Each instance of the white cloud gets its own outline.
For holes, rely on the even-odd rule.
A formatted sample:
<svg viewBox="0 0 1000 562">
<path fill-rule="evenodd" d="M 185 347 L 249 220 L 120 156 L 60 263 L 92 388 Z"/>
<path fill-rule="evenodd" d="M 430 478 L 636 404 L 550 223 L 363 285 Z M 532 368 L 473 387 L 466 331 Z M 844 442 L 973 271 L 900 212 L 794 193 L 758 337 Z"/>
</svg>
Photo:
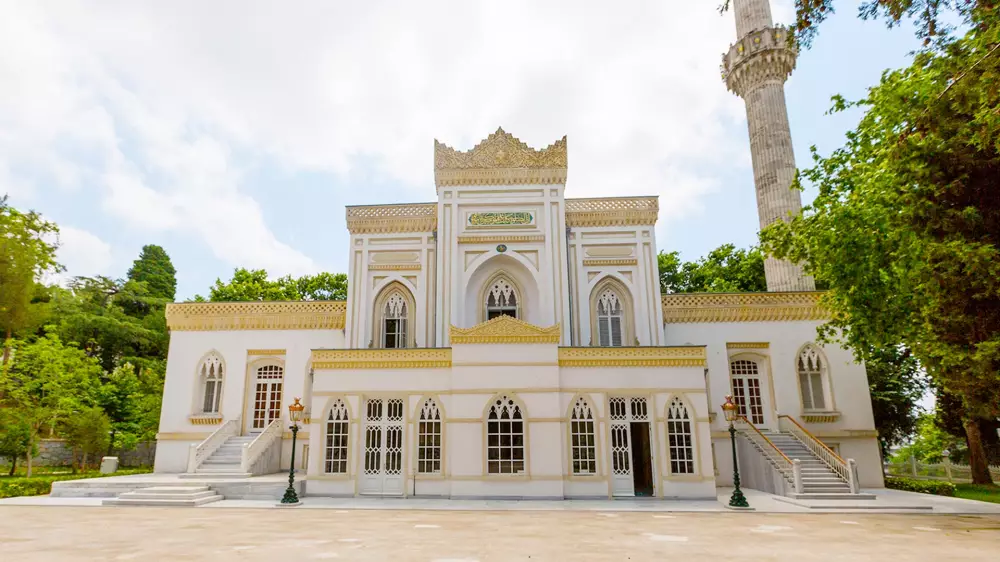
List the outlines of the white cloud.
<svg viewBox="0 0 1000 562">
<path fill-rule="evenodd" d="M 266 268 L 276 274 L 316 270 L 316 262 L 274 237 L 256 201 L 240 191 L 246 154 L 267 155 L 289 169 L 351 174 L 361 157 L 380 166 L 373 172 L 398 183 L 402 199 L 432 199 L 432 138 L 465 150 L 500 126 L 539 148 L 568 133 L 570 154 L 569 196 L 659 194 L 666 221 L 700 209 L 699 198 L 718 187 L 718 169 L 745 163 L 746 137 L 732 134 L 733 124 L 743 118 L 743 104 L 721 84 L 718 69 L 721 54 L 736 37 L 731 15 L 719 16 L 714 2 L 540 0 L 415 2 L 316 2 L 67 2 L 45 9 L 41 3 L 7 2 L 0 28 L 0 82 L 16 86 L 0 90 L 0 136 L 0 169 L 30 168 L 70 189 L 87 177 L 102 187 L 103 209 L 132 228 L 190 231 L 228 263 Z M 782 0 L 776 14 L 792 2 Z"/>
<path fill-rule="evenodd" d="M 66 268 L 65 272 L 46 281 L 53 282 L 61 282 L 76 276 L 93 276 L 107 273 L 112 264 L 113 259 L 111 246 L 92 233 L 88 231 L 63 224 L 60 228 L 59 239 L 60 244 L 56 255 L 57 261 Z"/>
</svg>

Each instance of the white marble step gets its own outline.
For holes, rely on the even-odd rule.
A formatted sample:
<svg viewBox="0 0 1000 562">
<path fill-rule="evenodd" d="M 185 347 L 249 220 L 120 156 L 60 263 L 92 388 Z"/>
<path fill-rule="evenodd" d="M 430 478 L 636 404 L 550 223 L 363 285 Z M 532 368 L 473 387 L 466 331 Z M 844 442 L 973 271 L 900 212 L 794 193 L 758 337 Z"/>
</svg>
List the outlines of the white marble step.
<svg viewBox="0 0 1000 562">
<path fill-rule="evenodd" d="M 190 507 L 202 505 L 223 499 L 223 496 L 216 493 L 206 486 L 166 486 L 162 487 L 151 487 L 125 493 L 116 498 L 103 500 L 101 505 L 124 506 L 165 506 Z"/>
</svg>

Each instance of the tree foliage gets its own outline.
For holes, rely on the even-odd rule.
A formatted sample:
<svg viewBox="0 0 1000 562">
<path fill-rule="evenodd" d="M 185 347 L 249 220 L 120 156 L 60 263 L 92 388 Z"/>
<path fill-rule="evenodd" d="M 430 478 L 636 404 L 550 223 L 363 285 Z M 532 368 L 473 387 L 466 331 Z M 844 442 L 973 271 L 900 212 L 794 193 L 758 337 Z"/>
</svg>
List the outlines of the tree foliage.
<svg viewBox="0 0 1000 562">
<path fill-rule="evenodd" d="M 234 271 L 233 279 L 224 283 L 218 278 L 210 290 L 209 300 L 215 302 L 278 301 L 313 300 L 317 301 L 334 300 L 345 300 L 347 296 L 347 274 L 320 273 L 312 276 L 307 275 L 297 278 L 286 276 L 270 281 L 265 269 L 251 270 L 240 268 Z M 206 300 L 199 296 L 195 300 Z"/>
<path fill-rule="evenodd" d="M 890 447 L 902 443 L 912 435 L 916 429 L 921 412 L 915 405 L 922 397 L 927 387 L 926 379 L 919 363 L 910 351 L 900 346 L 888 346 L 884 348 L 868 350 L 864 355 L 867 359 L 865 363 L 875 423 L 883 453 L 887 453 Z"/>
<path fill-rule="evenodd" d="M 694 262 L 682 262 L 678 252 L 660 252 L 657 257 L 661 292 L 666 293 L 714 292 L 759 292 L 766 291 L 766 284 L 764 272 L 764 256 L 759 248 L 738 249 L 732 244 L 725 244 L 713 250 L 706 256 Z"/>
<path fill-rule="evenodd" d="M 162 299 L 168 303 L 175 299 L 177 282 L 176 277 L 176 271 L 169 256 L 163 248 L 157 245 L 145 245 L 142 249 L 138 258 L 133 262 L 133 266 L 128 270 L 127 277 L 130 281 L 146 284 L 146 295 L 155 299 Z"/>
<path fill-rule="evenodd" d="M 789 223 L 777 222 L 762 233 L 763 248 L 777 257 L 806 263 L 808 271 L 831 288 L 823 297 L 833 316 L 821 333 L 827 339 L 843 339 L 859 354 L 900 344 L 911 350 L 939 387 L 962 398 L 975 482 L 989 482 L 976 419 L 998 416 L 1000 404 L 1000 127 L 1000 26 L 995 14 L 958 40 L 942 41 L 941 50 L 919 53 L 910 67 L 886 73 L 865 99 L 852 103 L 836 96 L 833 111 L 856 107 L 866 110 L 857 128 L 847 134 L 847 144 L 824 159 L 813 150 L 814 166 L 801 172 L 796 184 L 806 180 L 818 186 L 818 198 Z"/>
</svg>

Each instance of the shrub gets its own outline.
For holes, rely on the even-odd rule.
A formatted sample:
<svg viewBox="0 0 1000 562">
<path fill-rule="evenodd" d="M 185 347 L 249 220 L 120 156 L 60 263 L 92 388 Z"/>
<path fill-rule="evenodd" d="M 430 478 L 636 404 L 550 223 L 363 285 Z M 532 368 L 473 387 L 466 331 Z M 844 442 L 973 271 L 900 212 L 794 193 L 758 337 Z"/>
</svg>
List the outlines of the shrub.
<svg viewBox="0 0 1000 562">
<path fill-rule="evenodd" d="M 886 488 L 952 497 L 955 496 L 956 488 L 954 484 L 945 481 L 927 480 L 918 480 L 909 478 L 893 477 L 888 477 L 884 480 Z"/>
<path fill-rule="evenodd" d="M 52 483 L 57 481 L 74 480 L 88 478 L 95 478 L 107 476 L 118 476 L 132 474 L 148 473 L 151 469 L 145 468 L 127 469 L 117 471 L 112 475 L 104 475 L 96 471 L 71 475 L 20 477 L 13 477 L 0 479 L 0 498 L 42 495 L 50 493 Z"/>
</svg>

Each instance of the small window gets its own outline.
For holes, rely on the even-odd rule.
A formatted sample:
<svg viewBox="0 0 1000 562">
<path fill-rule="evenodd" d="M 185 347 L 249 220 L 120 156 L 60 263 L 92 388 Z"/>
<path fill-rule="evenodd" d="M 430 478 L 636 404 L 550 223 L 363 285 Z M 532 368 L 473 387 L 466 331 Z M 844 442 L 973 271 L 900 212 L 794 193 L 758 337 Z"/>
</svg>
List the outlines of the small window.
<svg viewBox="0 0 1000 562">
<path fill-rule="evenodd" d="M 570 420 L 571 442 L 571 454 L 572 470 L 574 475 L 592 475 L 597 473 L 595 427 L 593 411 L 590 405 L 584 398 L 579 397 L 574 405 Z"/>
<path fill-rule="evenodd" d="M 347 474 L 348 437 L 349 422 L 347 409 L 343 401 L 338 399 L 330 410 L 325 423 L 325 458 L 324 473 Z"/>
<path fill-rule="evenodd" d="M 403 348 L 407 347 L 407 305 L 406 301 L 401 293 L 397 291 L 388 297 L 383 312 L 383 335 L 382 348 Z"/>
<path fill-rule="evenodd" d="M 504 278 L 500 278 L 492 284 L 487 294 L 485 306 L 486 306 L 486 319 L 491 320 L 503 315 L 518 318 L 518 309 L 519 303 L 516 291 L 513 285 Z"/>
<path fill-rule="evenodd" d="M 202 412 L 206 414 L 218 414 L 220 411 L 220 407 L 224 370 L 222 358 L 213 353 L 204 359 L 200 367 L 199 372 L 202 384 L 203 396 Z"/>
<path fill-rule="evenodd" d="M 440 409 L 433 399 L 427 398 L 424 403 L 419 414 L 418 429 L 418 473 L 425 474 L 437 474 L 441 473 L 442 455 L 442 421 Z"/>
<path fill-rule="evenodd" d="M 680 399 L 675 397 L 671 402 L 667 411 L 667 434 L 670 459 L 670 470 L 672 474 L 694 474 L 693 442 L 691 420 L 690 414 L 687 407 Z"/>
<path fill-rule="evenodd" d="M 608 289 L 601 294 L 597 303 L 598 342 L 600 346 L 622 346 L 623 311 L 621 302 L 615 291 Z"/>
<path fill-rule="evenodd" d="M 520 407 L 515 401 L 507 396 L 501 396 L 494 399 L 487 416 L 487 473 L 492 474 L 519 474 L 525 472 L 524 419 Z"/>
<path fill-rule="evenodd" d="M 798 356 L 798 371 L 804 410 L 823 410 L 827 409 L 823 382 L 825 367 L 820 351 L 814 345 L 806 345 Z"/>
</svg>

